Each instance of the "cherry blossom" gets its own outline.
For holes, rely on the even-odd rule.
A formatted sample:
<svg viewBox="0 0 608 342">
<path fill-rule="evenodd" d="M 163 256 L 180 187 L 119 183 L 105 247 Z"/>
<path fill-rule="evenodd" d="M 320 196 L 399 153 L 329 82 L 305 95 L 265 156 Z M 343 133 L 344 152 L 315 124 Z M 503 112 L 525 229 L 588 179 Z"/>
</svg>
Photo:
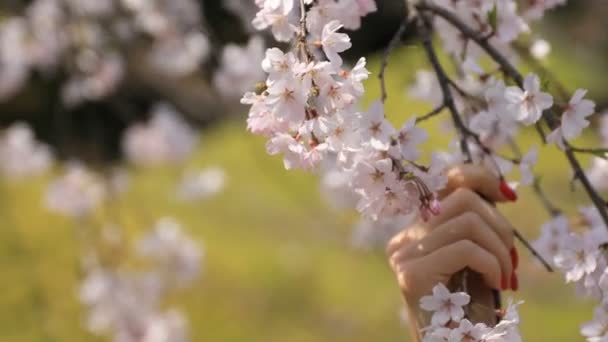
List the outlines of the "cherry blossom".
<svg viewBox="0 0 608 342">
<path fill-rule="evenodd" d="M 388 151 L 391 141 L 391 136 L 396 133 L 394 128 L 385 118 L 383 104 L 377 100 L 370 105 L 368 112 L 361 116 L 360 125 L 357 130 L 363 135 L 363 140 L 369 140 L 372 148 L 383 151 Z"/>
<path fill-rule="evenodd" d="M 413 98 L 428 102 L 434 106 L 438 106 L 442 103 L 443 99 L 439 86 L 436 75 L 432 72 L 424 70 L 420 70 L 416 72 L 416 80 L 414 84 L 409 88 L 408 93 Z"/>
<path fill-rule="evenodd" d="M 502 146 L 508 139 L 516 134 L 518 130 L 518 127 L 516 121 L 505 115 L 500 115 L 501 111 L 499 110 L 493 110 L 489 111 L 482 111 L 473 116 L 470 122 L 470 126 L 471 130 L 479 135 L 482 142 L 486 145 L 491 147 Z"/>
<path fill-rule="evenodd" d="M 608 160 L 601 158 L 593 158 L 592 164 L 590 168 L 587 172 L 588 177 L 592 184 L 600 190 L 605 191 L 608 187 Z"/>
<path fill-rule="evenodd" d="M 0 137 L 0 170 L 4 175 L 13 179 L 38 175 L 46 171 L 52 166 L 53 158 L 49 147 L 36 141 L 34 134 L 29 126 L 23 123 L 15 123 L 8 128 Z"/>
<path fill-rule="evenodd" d="M 417 149 L 418 145 L 428 140 L 428 132 L 416 126 L 416 118 L 412 118 L 406 122 L 397 134 L 397 138 L 391 144 L 391 155 L 398 159 L 414 161 L 418 159 L 421 153 Z M 397 150 L 397 153 L 392 151 Z"/>
<path fill-rule="evenodd" d="M 162 103 L 155 106 L 152 110 L 152 117 L 148 123 L 142 123 L 131 126 L 126 132 L 123 139 L 123 150 L 128 159 L 135 164 L 144 166 L 157 165 L 168 162 L 181 162 L 191 154 L 197 142 L 197 138 L 193 130 L 179 115 L 174 108 L 167 104 Z"/>
<path fill-rule="evenodd" d="M 166 217 L 158 220 L 149 234 L 141 239 L 137 247 L 137 251 L 143 256 L 157 262 L 164 270 L 162 271 L 170 274 L 168 278 L 178 282 L 182 286 L 191 282 L 200 272 L 200 263 L 202 256 L 202 252 L 198 245 L 183 233 L 181 225 L 172 218 Z"/>
<path fill-rule="evenodd" d="M 214 85 L 223 95 L 231 97 L 240 97 L 242 94 L 251 89 L 252 85 L 264 79 L 264 73 L 258 67 L 264 56 L 264 42 L 261 37 L 254 36 L 244 48 L 233 44 L 226 45 L 222 53 L 220 69 L 215 73 L 214 80 Z"/>
<path fill-rule="evenodd" d="M 553 261 L 562 248 L 570 232 L 570 225 L 567 217 L 560 215 L 555 217 L 550 221 L 544 224 L 541 228 L 541 236 L 534 242 L 534 246 L 548 262 L 553 263 Z"/>
<path fill-rule="evenodd" d="M 342 59 L 339 54 L 350 48 L 352 45 L 348 36 L 348 35 L 336 32 L 344 26 L 339 21 L 335 20 L 326 24 L 323 29 L 321 44 L 325 54 L 331 63 L 337 66 L 342 66 Z"/>
<path fill-rule="evenodd" d="M 526 186 L 533 185 L 535 177 L 533 171 L 533 167 L 538 161 L 538 151 L 536 147 L 532 147 L 521 159 L 519 169 L 520 167 L 521 178 L 520 185 Z"/>
<path fill-rule="evenodd" d="M 198 274 L 200 267 L 201 252 L 197 244 L 184 234 L 175 222 L 169 218 L 160 220 L 154 228 L 136 244 L 140 256 L 154 265 L 148 270 L 131 270 L 123 264 L 119 267 L 103 266 L 97 254 L 88 255 L 84 263 L 86 275 L 80 287 L 79 298 L 88 310 L 87 328 L 96 335 L 111 335 L 114 341 L 137 342 L 185 342 L 189 340 L 188 328 L 184 316 L 177 310 L 164 308 L 165 302 L 176 289 L 189 285 Z M 121 236 L 111 239 L 113 245 L 125 244 Z M 105 237 L 111 234 L 104 230 Z"/>
<path fill-rule="evenodd" d="M 93 173 L 80 164 L 73 163 L 66 166 L 66 169 L 63 175 L 49 185 L 46 195 L 46 205 L 51 211 L 71 217 L 80 218 L 89 215 L 99 206 L 106 196 L 106 191 L 99 178 Z"/>
<path fill-rule="evenodd" d="M 224 188 L 226 181 L 225 171 L 219 167 L 212 167 L 196 172 L 189 171 L 184 174 L 177 191 L 178 197 L 183 200 L 189 201 L 205 199 L 210 197 L 220 192 Z"/>
<path fill-rule="evenodd" d="M 519 329 L 520 318 L 517 309 L 524 301 L 515 302 L 509 298 L 504 314 L 499 323 L 488 332 L 484 337 L 485 340 L 489 342 L 520 342 L 522 340 Z"/>
<path fill-rule="evenodd" d="M 267 150 L 269 154 L 282 154 L 285 168 L 298 168 L 314 171 L 325 168 L 329 158 L 331 166 L 324 174 L 323 186 L 334 192 L 351 194 L 341 205 L 353 206 L 364 216 L 355 236 L 360 241 L 373 243 L 391 233 L 392 223 L 400 220 L 427 219 L 441 211 L 435 193 L 445 185 L 444 168 L 448 165 L 467 161 L 487 166 L 506 184 L 512 184 L 510 173 L 518 164 L 522 185 L 532 185 L 536 180 L 532 169 L 539 158 L 539 151 L 535 146 L 522 155 L 516 142 L 522 126 L 537 124 L 545 111 L 553 107 L 553 96 L 541 89 L 541 79 L 534 73 L 527 75 L 520 86 L 505 86 L 522 78 L 515 69 L 519 60 L 518 50 L 510 45 L 530 30 L 532 21 L 541 18 L 544 12 L 566 2 L 561 0 L 531 2 L 501 1 L 495 2 L 438 0 L 431 3 L 451 13 L 459 22 L 417 3 L 411 4 L 411 15 L 424 19 L 417 11 L 434 13 L 430 27 L 439 37 L 444 51 L 453 57 L 459 77 L 444 76 L 433 62 L 433 72 L 418 71 L 415 85 L 408 90 L 412 97 L 426 101 L 438 109 L 434 114 L 450 111 L 457 133 L 446 152 L 433 153 L 430 166 L 421 165 L 419 159 L 426 160 L 418 147 L 429 135 L 410 118 L 399 131 L 387 120 L 382 102 L 373 102 L 367 111 L 359 109 L 365 89 L 362 83 L 369 75 L 362 58 L 350 72 L 339 55 L 351 47 L 350 38 L 338 30 L 357 28 L 363 15 L 375 9 L 371 1 L 324 0 L 304 2 L 302 10 L 291 1 L 257 1 L 259 9 L 256 20 L 268 19 L 260 28 L 271 27 L 279 40 L 290 40 L 293 49 L 284 52 L 276 48 L 268 49 L 261 67 L 269 76 L 257 93 L 247 93 L 241 101 L 251 106 L 248 121 L 249 131 L 268 137 Z M 542 256 L 565 273 L 567 281 L 575 282 L 582 295 L 600 298 L 608 287 L 605 275 L 606 261 L 599 251 L 600 244 L 608 239 L 600 213 L 585 209 L 580 213 L 589 229 L 582 234 L 570 231 L 570 222 L 542 196 L 539 183 L 534 188 L 545 201 L 553 220 L 542 227 L 542 235 L 534 244 Z M 517 305 L 510 302 L 502 321 L 494 327 L 473 324 L 463 318 L 462 307 L 469 301 L 441 306 L 441 299 L 449 301 L 451 294 L 442 284 L 421 302 L 422 307 L 433 312 L 433 325 L 424 329 L 423 341 L 519 341 Z M 552 131 L 546 140 L 566 150 L 566 141 L 580 136 L 588 124 L 587 118 L 594 110 L 584 91 L 578 90 L 564 109 L 559 128 L 546 119 Z M 533 57 L 542 58 L 551 50 L 547 42 L 534 35 L 536 42 L 529 47 Z M 605 166 L 597 159 L 589 173 L 594 183 L 600 183 Z M 467 25 L 480 36 L 472 37 L 460 25 Z M 498 64 L 486 63 L 483 57 L 488 55 Z M 510 146 L 515 156 L 502 154 Z M 369 230 L 387 225 L 372 235 Z M 306 26 L 305 30 L 298 25 L 299 17 Z M 424 47 L 433 54 L 434 45 Z M 432 119 L 432 114 L 421 119 Z M 567 153 L 580 153 L 571 149 Z"/>
<path fill-rule="evenodd" d="M 450 293 L 443 284 L 439 284 L 434 287 L 432 296 L 423 297 L 420 302 L 421 308 L 425 310 L 433 313 L 431 325 L 422 329 L 423 335 L 422 341 L 427 342 L 459 342 L 463 341 L 478 342 L 520 342 L 521 339 L 518 327 L 520 319 L 516 308 L 523 303 L 521 302 L 514 303 L 510 298 L 499 323 L 494 327 L 489 327 L 482 323 L 474 324 L 464 317 L 464 313 L 461 307 L 469 303 L 470 297 L 465 293 Z M 465 303 L 461 305 L 455 303 Z"/>
<path fill-rule="evenodd" d="M 585 276 L 592 274 L 596 270 L 598 253 L 597 246 L 591 242 L 584 239 L 577 235 L 570 235 L 567 239 L 567 241 L 555 257 L 555 264 L 566 272 L 566 282 L 576 282 L 580 280 Z"/>
<path fill-rule="evenodd" d="M 422 340 L 424 342 L 449 342 L 450 340 L 450 335 L 452 331 L 451 329 L 443 327 L 440 328 L 432 329 L 425 334 Z"/>
<path fill-rule="evenodd" d="M 473 324 L 468 319 L 464 319 L 460 321 L 459 326 L 450 332 L 449 341 L 478 342 L 484 341 L 486 339 L 484 337 L 491 329 L 482 323 Z"/>
<path fill-rule="evenodd" d="M 38 71 L 48 75 L 65 73 L 65 81 L 60 85 L 63 103 L 67 107 L 77 106 L 87 101 L 99 100 L 112 95 L 125 79 L 127 58 L 122 52 L 134 39 L 145 39 L 150 42 L 150 47 L 142 56 L 154 69 L 174 78 L 195 72 L 209 54 L 210 44 L 207 35 L 197 28 L 202 26 L 199 4 L 195 0 L 151 1 L 109 0 L 90 1 L 74 0 L 36 0 L 27 3 L 21 16 L 12 16 L 0 23 L 0 86 L 0 98 L 12 97 L 27 83 L 31 74 Z"/>
<path fill-rule="evenodd" d="M 541 1 L 527 1 L 527 7 L 525 8 L 524 15 L 526 18 L 533 19 L 541 19 L 544 15 L 545 11 L 552 9 L 558 6 L 563 5 L 568 1 L 566 0 L 543 0 Z"/>
<path fill-rule="evenodd" d="M 470 300 L 470 295 L 463 293 L 450 293 L 448 289 L 443 284 L 439 284 L 434 287 L 432 296 L 425 296 L 420 299 L 420 305 L 423 310 L 434 312 L 430 324 L 437 326 L 441 326 L 451 321 L 459 322 L 464 316 L 463 306 L 467 305 Z"/>
<path fill-rule="evenodd" d="M 588 342 L 600 342 L 605 341 L 608 337 L 608 315 L 603 307 L 599 307 L 595 309 L 594 314 L 593 320 L 581 326 L 581 334 L 586 337 Z"/>
<path fill-rule="evenodd" d="M 274 37 L 279 41 L 289 41 L 294 35 L 294 30 L 293 26 L 296 22 L 293 16 L 291 15 L 294 4 L 293 0 L 284 0 L 279 1 L 264 1 L 260 11 L 257 13 L 255 18 L 252 23 L 256 29 L 261 30 L 271 27 Z"/>
<path fill-rule="evenodd" d="M 550 94 L 542 92 L 540 86 L 541 86 L 539 77 L 533 73 L 525 77 L 523 90 L 518 87 L 506 87 L 505 96 L 507 100 L 512 107 L 516 119 L 526 125 L 531 125 L 535 123 L 541 118 L 543 111 L 549 108 L 553 105 L 553 98 Z"/>
<path fill-rule="evenodd" d="M 595 112 L 595 103 L 592 101 L 584 98 L 588 90 L 578 89 L 573 96 L 567 106 L 562 116 L 561 131 L 566 140 L 571 140 L 581 135 L 583 129 L 589 126 L 589 122 L 586 118 Z"/>
</svg>

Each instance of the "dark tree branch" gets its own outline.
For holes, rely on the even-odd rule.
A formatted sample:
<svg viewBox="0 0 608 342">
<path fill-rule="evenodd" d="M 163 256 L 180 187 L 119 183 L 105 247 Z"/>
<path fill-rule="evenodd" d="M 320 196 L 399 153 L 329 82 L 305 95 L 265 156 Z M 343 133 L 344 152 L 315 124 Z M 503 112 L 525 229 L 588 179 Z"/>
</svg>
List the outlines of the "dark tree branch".
<svg viewBox="0 0 608 342">
<path fill-rule="evenodd" d="M 548 197 L 541 186 L 539 178 L 535 178 L 533 185 L 533 189 L 541 201 L 548 213 L 553 217 L 559 216 L 559 215 L 563 212 L 559 209 L 554 205 L 552 203 L 548 198 Z"/>
<path fill-rule="evenodd" d="M 513 231 L 516 238 L 533 254 L 533 256 L 537 258 L 549 272 L 553 272 L 553 270 L 551 266 L 534 248 L 521 234 L 517 229 L 514 229 Z"/>
<path fill-rule="evenodd" d="M 572 146 L 570 146 L 570 149 L 574 152 L 584 154 L 590 154 L 603 159 L 608 159 L 608 148 L 580 148 Z"/>
<path fill-rule="evenodd" d="M 446 73 L 439 60 L 436 52 L 433 46 L 431 34 L 432 27 L 429 19 L 423 15 L 419 23 L 422 42 L 424 49 L 437 77 L 443 96 L 443 106 L 449 109 L 453 122 L 457 129 L 460 135 L 460 148 L 470 163 L 473 161 L 472 154 L 469 148 L 467 139 L 469 135 L 470 131 L 465 125 L 456 106 L 450 86 L 449 78 Z"/>
<path fill-rule="evenodd" d="M 437 107 L 430 112 L 416 119 L 416 123 L 419 123 L 427 120 L 441 113 L 446 107 L 446 105 L 445 104 L 441 104 L 441 105 Z"/>
<path fill-rule="evenodd" d="M 398 29 L 393 36 L 383 54 L 380 70 L 378 77 L 380 82 L 381 90 L 381 99 L 383 103 L 387 100 L 388 94 L 386 87 L 385 72 L 388 65 L 388 60 L 392 51 L 396 48 L 407 29 L 409 25 L 408 17 L 405 17 L 402 22 Z"/>
</svg>

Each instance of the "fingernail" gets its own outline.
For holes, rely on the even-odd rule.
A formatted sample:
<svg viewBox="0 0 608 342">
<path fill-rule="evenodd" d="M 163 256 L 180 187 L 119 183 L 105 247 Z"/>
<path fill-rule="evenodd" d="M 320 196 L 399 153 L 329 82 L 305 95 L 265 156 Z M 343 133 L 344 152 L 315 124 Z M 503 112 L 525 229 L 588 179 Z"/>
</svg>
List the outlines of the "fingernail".
<svg viewBox="0 0 608 342">
<path fill-rule="evenodd" d="M 515 247 L 512 247 L 510 251 L 510 254 L 513 267 L 515 269 L 518 267 L 519 263 L 519 256 L 517 251 Z"/>
<path fill-rule="evenodd" d="M 517 195 L 513 189 L 503 180 L 501 180 L 500 185 L 500 191 L 508 200 L 513 201 L 517 201 Z"/>
<path fill-rule="evenodd" d="M 501 280 L 501 289 L 503 290 L 507 290 L 508 288 L 507 279 L 505 275 L 502 275 Z"/>
<path fill-rule="evenodd" d="M 511 276 L 511 288 L 513 291 L 517 291 L 519 287 L 518 277 L 517 276 L 515 272 L 513 272 Z"/>
</svg>

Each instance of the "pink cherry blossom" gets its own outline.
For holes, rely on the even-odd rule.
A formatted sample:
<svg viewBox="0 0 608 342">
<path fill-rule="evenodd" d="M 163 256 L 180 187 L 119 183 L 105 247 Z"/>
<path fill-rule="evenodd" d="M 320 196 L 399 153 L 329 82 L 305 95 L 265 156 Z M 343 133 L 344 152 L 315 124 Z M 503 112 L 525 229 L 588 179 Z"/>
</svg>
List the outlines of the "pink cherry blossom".
<svg viewBox="0 0 608 342">
<path fill-rule="evenodd" d="M 595 103 L 592 101 L 584 98 L 588 90 L 578 89 L 569 102 L 562 116 L 561 129 L 563 136 L 566 140 L 571 140 L 581 135 L 583 129 L 589 126 L 589 122 L 586 118 L 595 112 Z"/>
<path fill-rule="evenodd" d="M 339 67 L 342 65 L 342 59 L 339 54 L 350 48 L 352 45 L 348 36 L 348 35 L 337 32 L 344 26 L 339 21 L 335 20 L 326 24 L 323 29 L 321 43 L 324 52 L 328 59 L 334 66 Z"/>
<path fill-rule="evenodd" d="M 462 307 L 466 305 L 470 302 L 470 295 L 463 293 L 450 293 L 448 289 L 442 284 L 438 284 L 433 289 L 433 295 L 420 298 L 420 305 L 423 310 L 434 312 L 431 321 L 433 326 L 442 326 L 449 322 L 449 321 L 460 322 L 464 315 L 464 311 Z"/>
<path fill-rule="evenodd" d="M 515 119 L 521 122 L 525 125 L 531 125 L 535 123 L 541 118 L 543 111 L 549 108 L 553 105 L 553 98 L 550 94 L 542 92 L 540 88 L 540 80 L 538 76 L 534 74 L 530 74 L 525 78 L 524 83 L 523 90 L 518 87 L 507 87 L 505 94 L 506 98 L 512 108 Z"/>
</svg>

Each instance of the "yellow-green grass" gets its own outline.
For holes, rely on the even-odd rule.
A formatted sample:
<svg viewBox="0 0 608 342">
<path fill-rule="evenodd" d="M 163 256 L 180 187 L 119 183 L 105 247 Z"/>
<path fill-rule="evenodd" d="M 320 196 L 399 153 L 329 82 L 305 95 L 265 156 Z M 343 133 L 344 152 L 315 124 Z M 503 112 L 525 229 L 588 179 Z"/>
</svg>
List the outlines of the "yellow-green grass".
<svg viewBox="0 0 608 342">
<path fill-rule="evenodd" d="M 194 341 L 406 341 L 408 334 L 399 318 L 400 298 L 382 251 L 372 253 L 354 250 L 349 244 L 349 231 L 355 215 L 331 211 L 320 197 L 316 175 L 284 171 L 280 159 L 265 155 L 263 139 L 246 134 L 243 121 L 231 121 L 204 133 L 201 146 L 186 167 L 221 166 L 227 170 L 228 186 L 219 196 L 199 203 L 182 204 L 172 196 L 179 172 L 171 167 L 133 171 L 132 186 L 124 198 L 111 204 L 113 220 L 134 234 L 146 230 L 158 217 L 174 215 L 206 249 L 204 274 L 192 289 L 173 299 L 171 304 L 183 308 L 189 319 Z M 3 182 L 0 191 L 0 341 L 98 341 L 83 329 L 84 311 L 76 300 L 80 276 L 79 257 L 82 253 L 75 223 L 45 211 L 42 198 L 46 183 L 52 176 L 17 183 Z M 513 296 L 526 302 L 521 308 L 524 335 L 527 341 L 579 341 L 578 326 L 591 317 L 592 305 L 574 297 L 572 288 L 564 284 L 559 274 L 548 274 L 520 248 L 523 259 L 520 291 Z M 408 48 L 391 57 L 388 75 L 390 95 L 387 105 L 388 116 L 397 123 L 415 113 L 422 114 L 431 108 L 405 98 L 405 88 L 413 79 L 412 73 L 421 62 L 420 51 Z M 542 159 L 537 168 L 551 197 L 570 212 L 587 199 L 580 191 L 570 192 L 568 167 L 556 148 L 542 147 Z M 534 238 L 547 215 L 529 190 L 520 190 L 521 201 L 500 207 L 529 238 Z M 439 133 L 439 119 L 424 124 L 435 133 L 425 151 L 445 147 L 450 137 Z M 567 71 L 568 78 L 583 82 L 593 78 L 590 73 Z M 379 94 L 374 76 L 367 85 L 370 90 L 367 103 Z M 529 146 L 538 141 L 534 131 L 524 133 L 523 145 Z M 592 143 L 595 139 L 590 135 L 579 144 Z M 377 74 L 378 59 L 373 59 L 372 70 Z"/>
</svg>

